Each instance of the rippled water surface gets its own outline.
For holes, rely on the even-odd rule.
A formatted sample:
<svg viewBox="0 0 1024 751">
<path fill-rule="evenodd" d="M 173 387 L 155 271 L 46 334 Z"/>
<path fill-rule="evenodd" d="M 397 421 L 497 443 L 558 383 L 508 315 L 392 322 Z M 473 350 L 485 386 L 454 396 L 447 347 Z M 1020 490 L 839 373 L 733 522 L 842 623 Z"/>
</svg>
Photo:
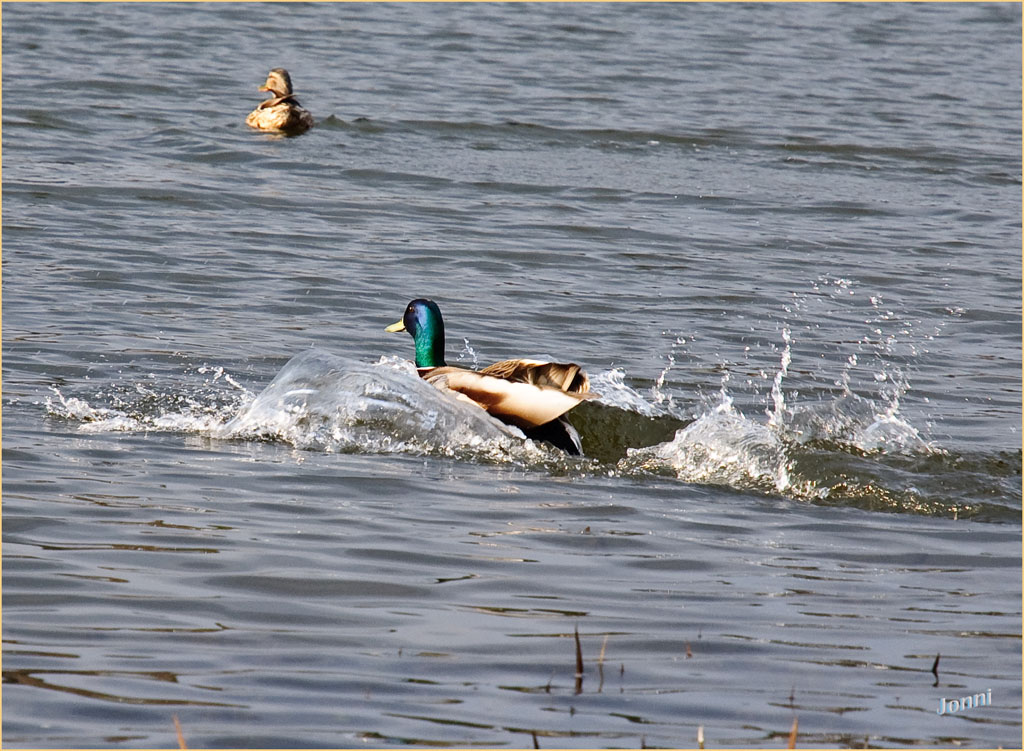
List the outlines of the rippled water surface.
<svg viewBox="0 0 1024 751">
<path fill-rule="evenodd" d="M 655 747 L 785 746 L 796 718 L 799 746 L 1017 747 L 1021 741 L 1021 15 L 1017 4 L 101 4 L 3 5 L 3 740 L 5 747 L 176 747 L 175 717 L 190 747 Z M 412 297 L 433 297 L 446 315 L 449 361 L 471 368 L 516 355 L 580 362 L 600 396 L 572 412 L 587 456 L 577 459 L 532 441 L 417 379 L 409 337 L 384 333 Z M 268 137 L 243 125 L 269 67 L 286 66 L 317 127 L 297 138 Z"/>
</svg>

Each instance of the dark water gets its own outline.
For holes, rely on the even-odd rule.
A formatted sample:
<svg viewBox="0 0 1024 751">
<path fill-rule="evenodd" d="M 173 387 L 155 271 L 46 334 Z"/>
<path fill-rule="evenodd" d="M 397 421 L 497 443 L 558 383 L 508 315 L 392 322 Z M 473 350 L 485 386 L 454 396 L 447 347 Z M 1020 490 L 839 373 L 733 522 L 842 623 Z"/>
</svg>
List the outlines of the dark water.
<svg viewBox="0 0 1024 751">
<path fill-rule="evenodd" d="M 175 747 L 175 715 L 190 747 L 673 746 L 784 746 L 795 717 L 803 746 L 1019 747 L 1021 742 L 1021 18 L 1018 4 L 567 5 L 272 4 L 4 4 L 3 9 L 3 671 L 3 743 L 8 747 Z M 411 340 L 382 331 L 414 296 L 432 296 L 446 313 L 450 360 L 473 367 L 511 356 L 544 355 L 583 363 L 602 399 L 574 411 L 588 457 L 574 460 L 530 442 L 423 385 L 410 369 Z M 286 66 L 318 126 L 298 139 L 260 135 L 243 125 L 268 68 Z M 939 716 L 940 703 L 992 690 L 992 703 Z M 578 628 L 584 671 L 577 679 L 573 633 Z"/>
</svg>

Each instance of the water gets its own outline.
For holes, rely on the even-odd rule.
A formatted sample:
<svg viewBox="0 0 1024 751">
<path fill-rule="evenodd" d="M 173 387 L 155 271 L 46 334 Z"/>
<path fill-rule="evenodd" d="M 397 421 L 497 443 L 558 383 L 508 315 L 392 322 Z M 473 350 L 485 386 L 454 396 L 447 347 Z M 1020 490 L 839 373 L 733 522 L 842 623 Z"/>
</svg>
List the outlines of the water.
<svg viewBox="0 0 1024 751">
<path fill-rule="evenodd" d="M 1021 363 L 1020 7 L 1012 4 L 832 5 L 8 4 L 4 6 L 3 740 L 6 747 L 174 747 L 176 716 L 190 747 L 696 746 L 784 746 L 795 717 L 801 746 L 1018 746 L 1020 742 Z M 567 458 L 444 398 L 413 375 L 410 338 L 383 333 L 412 297 L 437 299 L 447 318 L 450 360 L 474 367 L 511 356 L 544 355 L 583 363 L 602 399 L 573 411 L 588 457 Z M 285 66 L 318 126 L 298 139 L 256 134 L 242 124 L 271 66 Z M 939 716 L 940 702 L 991 690 L 993 703 Z M 584 672 L 576 678 L 574 631 L 578 629 Z"/>
</svg>

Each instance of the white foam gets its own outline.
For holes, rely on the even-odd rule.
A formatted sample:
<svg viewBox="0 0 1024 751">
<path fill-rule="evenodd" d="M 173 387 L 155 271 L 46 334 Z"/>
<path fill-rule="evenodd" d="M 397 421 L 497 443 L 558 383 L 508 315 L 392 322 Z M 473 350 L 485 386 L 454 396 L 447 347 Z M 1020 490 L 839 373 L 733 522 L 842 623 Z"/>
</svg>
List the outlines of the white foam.
<svg viewBox="0 0 1024 751">
<path fill-rule="evenodd" d="M 650 417 L 667 414 L 664 408 L 649 402 L 637 391 L 625 383 L 626 373 L 622 368 L 614 368 L 590 376 L 591 390 L 600 395 L 599 401 L 603 404 Z"/>
<path fill-rule="evenodd" d="M 658 473 L 669 470 L 685 482 L 719 484 L 742 488 L 753 488 L 784 493 L 790 486 L 786 449 L 777 432 L 770 427 L 748 419 L 734 409 L 731 399 L 726 399 L 713 410 L 702 415 L 688 426 L 677 431 L 673 439 L 653 447 L 630 449 L 626 458 L 619 463 L 625 472 L 635 472 L 637 468 Z"/>
</svg>

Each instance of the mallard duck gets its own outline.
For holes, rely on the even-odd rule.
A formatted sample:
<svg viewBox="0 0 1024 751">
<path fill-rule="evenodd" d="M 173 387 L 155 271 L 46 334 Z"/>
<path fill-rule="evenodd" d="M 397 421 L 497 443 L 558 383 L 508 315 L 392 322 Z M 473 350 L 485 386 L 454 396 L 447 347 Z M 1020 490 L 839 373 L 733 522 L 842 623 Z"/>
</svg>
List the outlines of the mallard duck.
<svg viewBox="0 0 1024 751">
<path fill-rule="evenodd" d="M 293 134 L 302 133 L 314 126 L 313 117 L 299 103 L 293 94 L 291 80 L 287 71 L 281 67 L 270 70 L 264 85 L 259 87 L 259 91 L 270 92 L 272 97 L 262 102 L 246 117 L 246 124 L 260 130 Z"/>
<path fill-rule="evenodd" d="M 445 358 L 445 331 L 440 309 L 432 300 L 416 299 L 409 303 L 402 319 L 386 328 L 388 332 L 408 331 L 415 342 L 415 363 L 421 377 L 436 387 L 478 407 L 503 422 L 520 428 L 528 437 L 548 442 L 571 454 L 582 454 L 579 435 L 564 415 L 583 401 L 598 396 L 589 391 L 589 380 L 578 364 L 544 362 L 526 359 L 504 360 L 477 371 L 447 365 Z"/>
</svg>

